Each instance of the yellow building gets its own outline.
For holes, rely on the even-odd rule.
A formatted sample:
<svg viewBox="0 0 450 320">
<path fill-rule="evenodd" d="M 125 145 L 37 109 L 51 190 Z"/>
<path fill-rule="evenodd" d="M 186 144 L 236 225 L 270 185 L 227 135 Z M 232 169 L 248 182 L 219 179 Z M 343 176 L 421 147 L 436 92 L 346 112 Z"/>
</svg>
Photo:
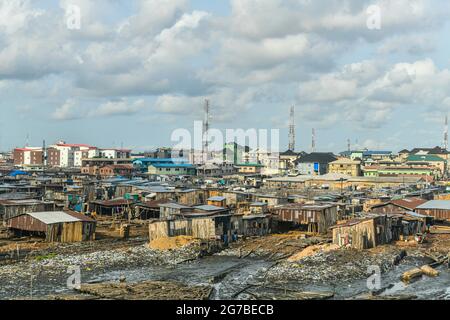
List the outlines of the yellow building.
<svg viewBox="0 0 450 320">
<path fill-rule="evenodd" d="M 361 161 L 357 160 L 353 160 L 346 158 L 342 158 L 335 161 L 329 163 L 329 167 L 328 172 L 331 173 L 335 173 L 347 175 L 356 177 L 361 175 Z"/>
<path fill-rule="evenodd" d="M 238 171 L 238 173 L 245 174 L 260 174 L 262 169 L 264 166 L 260 164 L 256 163 L 240 163 L 242 164 L 238 164 L 234 167 L 236 167 Z"/>
</svg>

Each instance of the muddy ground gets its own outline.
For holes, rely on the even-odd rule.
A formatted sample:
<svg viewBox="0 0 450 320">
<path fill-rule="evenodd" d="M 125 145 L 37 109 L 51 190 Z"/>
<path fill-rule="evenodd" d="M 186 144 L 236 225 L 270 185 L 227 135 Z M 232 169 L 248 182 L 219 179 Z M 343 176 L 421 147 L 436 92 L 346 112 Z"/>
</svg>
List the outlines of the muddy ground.
<svg viewBox="0 0 450 320">
<path fill-rule="evenodd" d="M 306 298 L 305 291 L 322 292 L 322 298 L 347 298 L 369 291 L 365 286 L 369 266 L 378 266 L 389 282 L 397 282 L 402 271 L 431 262 L 428 255 L 447 254 L 450 247 L 450 235 L 432 235 L 427 243 L 403 242 L 362 251 L 336 247 L 331 244 L 329 238 L 298 232 L 241 240 L 218 253 L 213 250 L 207 253 L 204 245 L 197 241 L 190 242 L 179 248 L 168 250 L 150 249 L 145 238 L 99 240 L 89 243 L 43 245 L 33 242 L 22 242 L 20 251 L 30 250 L 26 255 L 12 256 L 0 265 L 1 299 L 22 298 L 76 297 L 80 294 L 67 289 L 68 268 L 75 266 L 80 267 L 83 284 L 118 283 L 122 280 L 131 285 L 151 281 L 163 281 L 181 283 L 193 288 L 200 287 L 212 288 L 211 299 L 245 299 Z M 445 287 L 450 280 L 447 269 L 442 269 L 439 279 L 424 279 L 428 291 L 434 288 L 441 290 L 441 296 L 446 297 Z M 12 252 L 11 248 L 4 247 L 3 253 Z M 399 260 L 402 251 L 406 251 L 406 256 Z M 155 298 L 149 290 L 148 298 Z M 116 297 L 124 298 L 123 294 Z M 146 298 L 140 295 L 139 299 Z"/>
</svg>

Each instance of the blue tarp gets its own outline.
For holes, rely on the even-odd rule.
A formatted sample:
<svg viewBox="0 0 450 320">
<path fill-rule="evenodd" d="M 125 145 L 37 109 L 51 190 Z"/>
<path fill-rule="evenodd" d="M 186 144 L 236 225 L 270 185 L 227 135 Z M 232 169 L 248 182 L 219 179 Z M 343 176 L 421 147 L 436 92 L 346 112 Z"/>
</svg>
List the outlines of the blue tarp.
<svg viewBox="0 0 450 320">
<path fill-rule="evenodd" d="M 24 171 L 19 170 L 16 170 L 12 171 L 9 175 L 9 176 L 14 177 L 18 176 L 19 175 L 29 175 L 29 173 Z"/>
</svg>

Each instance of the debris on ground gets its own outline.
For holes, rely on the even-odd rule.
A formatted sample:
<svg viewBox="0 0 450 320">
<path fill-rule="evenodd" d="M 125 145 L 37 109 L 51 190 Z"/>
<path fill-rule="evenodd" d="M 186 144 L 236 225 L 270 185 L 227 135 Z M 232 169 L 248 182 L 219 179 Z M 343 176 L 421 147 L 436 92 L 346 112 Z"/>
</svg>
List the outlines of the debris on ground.
<svg viewBox="0 0 450 320">
<path fill-rule="evenodd" d="M 288 257 L 294 254 L 298 253 L 298 251 L 306 248 L 312 245 L 318 244 L 322 244 L 328 241 L 327 239 L 309 232 L 293 231 L 283 234 L 273 234 L 262 237 L 250 237 L 236 243 L 232 243 L 228 249 L 223 251 L 220 255 L 225 255 L 238 256 L 242 258 L 250 256 L 268 257 L 271 259 L 276 259 L 282 257 Z"/>
<path fill-rule="evenodd" d="M 82 285 L 78 290 L 80 293 L 95 297 L 99 299 L 118 300 L 207 300 L 210 296 L 212 292 L 212 287 L 204 285 L 200 286 L 187 286 L 181 283 L 170 281 L 146 281 L 132 284 L 124 283 L 108 283 L 90 284 Z"/>
<path fill-rule="evenodd" d="M 348 248 L 343 248 L 325 251 L 317 251 L 312 255 L 308 255 L 295 261 L 284 261 L 276 265 L 268 270 L 265 276 L 267 282 L 273 281 L 284 282 L 294 281 L 298 283 L 326 283 L 330 284 L 363 278 L 367 276 L 368 266 L 378 265 L 383 273 L 394 267 L 394 263 L 395 257 L 399 254 L 398 249 L 386 246 L 383 251 L 359 250 Z"/>
<path fill-rule="evenodd" d="M 429 265 L 425 265 L 420 268 L 422 272 L 426 275 L 430 277 L 435 277 L 439 275 L 439 271 L 438 271 L 430 266 Z"/>
<path fill-rule="evenodd" d="M 144 281 L 139 283 L 112 282 L 108 282 L 92 284 L 83 284 L 78 288 L 73 289 L 79 293 L 70 294 L 52 295 L 46 296 L 42 299 L 49 300 L 208 300 L 212 294 L 213 288 L 209 286 L 205 285 L 187 286 L 181 283 L 173 281 Z"/>
<path fill-rule="evenodd" d="M 402 274 L 401 279 L 403 282 L 407 283 L 414 279 L 422 276 L 423 275 L 423 271 L 419 268 L 414 268 L 407 271 Z"/>
</svg>

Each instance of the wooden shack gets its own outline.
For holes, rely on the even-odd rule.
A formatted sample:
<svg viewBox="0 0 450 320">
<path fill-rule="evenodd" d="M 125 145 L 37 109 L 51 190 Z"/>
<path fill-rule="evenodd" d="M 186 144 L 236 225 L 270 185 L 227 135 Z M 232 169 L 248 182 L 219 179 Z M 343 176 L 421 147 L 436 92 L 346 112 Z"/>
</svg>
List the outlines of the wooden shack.
<svg viewBox="0 0 450 320">
<path fill-rule="evenodd" d="M 432 217 L 431 217 L 414 212 L 407 211 L 402 213 L 402 222 L 403 226 L 402 233 L 403 236 L 414 236 L 418 233 L 423 233 L 427 231 L 429 226 L 432 224 Z"/>
<path fill-rule="evenodd" d="M 234 208 L 240 203 L 245 202 L 247 202 L 251 200 L 251 195 L 248 193 L 237 191 L 223 191 L 222 194 L 226 199 L 226 202 L 227 206 Z"/>
<path fill-rule="evenodd" d="M 191 236 L 195 238 L 208 240 L 223 239 L 225 235 L 230 240 L 231 232 L 231 215 L 214 215 L 210 216 L 198 215 L 191 215 L 189 218 L 173 220 L 173 219 L 161 221 L 154 221 L 149 224 L 149 236 L 150 242 L 158 238 L 173 237 L 182 235 Z"/>
<path fill-rule="evenodd" d="M 120 199 L 104 200 L 98 200 L 89 202 L 89 208 L 90 212 L 94 212 L 98 215 L 103 216 L 120 216 L 127 217 L 127 213 L 131 212 L 131 206 L 136 202 L 134 199 L 130 199 L 118 198 Z"/>
<path fill-rule="evenodd" d="M 315 205 L 299 204 L 295 203 L 273 208 L 272 211 L 277 216 L 280 221 L 291 222 L 294 226 L 298 226 L 305 228 L 309 231 L 317 232 L 322 234 L 326 234 L 331 226 L 332 226 L 336 223 L 338 210 L 336 205 L 332 204 L 313 204 Z"/>
<path fill-rule="evenodd" d="M 134 217 L 142 220 L 153 219 L 159 219 L 160 217 L 160 204 L 166 203 L 166 201 L 164 200 L 156 201 L 158 200 L 155 200 L 151 201 L 145 201 L 137 203 L 133 205 L 134 213 Z"/>
<path fill-rule="evenodd" d="M 214 196 L 207 199 L 207 204 L 210 205 L 221 207 L 226 207 L 226 198 L 222 196 Z"/>
<path fill-rule="evenodd" d="M 349 246 L 356 249 L 366 249 L 389 243 L 394 240 L 398 240 L 403 227 L 402 222 L 402 218 L 397 215 L 396 216 L 378 215 L 370 215 L 370 216 L 363 218 L 349 220 L 342 224 L 339 224 L 331 227 L 333 238 L 333 243 L 342 246 Z"/>
<path fill-rule="evenodd" d="M 450 220 L 450 200 L 432 200 L 416 207 L 415 212 L 432 217 L 437 220 Z"/>
<path fill-rule="evenodd" d="M 197 189 L 187 189 L 183 190 L 177 190 L 175 194 L 175 201 L 181 204 L 190 206 L 197 205 L 204 203 L 207 198 L 208 191 L 207 190 Z"/>
<path fill-rule="evenodd" d="M 242 218 L 242 230 L 239 234 L 246 236 L 263 236 L 269 234 L 271 231 L 270 227 L 271 215 L 269 214 L 254 214 L 250 215 L 244 215 Z"/>
<path fill-rule="evenodd" d="M 192 207 L 172 202 L 168 202 L 170 203 L 163 203 L 159 205 L 160 209 L 160 216 L 159 214 L 160 219 L 172 219 L 176 216 L 181 216 L 186 213 L 191 212 L 194 210 Z"/>
<path fill-rule="evenodd" d="M 38 212 L 26 213 L 7 220 L 7 226 L 10 231 L 19 236 L 27 235 L 40 236 L 45 238 L 47 242 L 62 242 L 67 243 L 72 242 L 89 241 L 94 240 L 95 236 L 96 221 L 80 213 L 74 212 L 52 211 L 54 212 Z"/>
<path fill-rule="evenodd" d="M 16 216 L 29 212 L 52 211 L 56 211 L 56 206 L 55 202 L 38 200 L 34 199 L 23 199 L 19 200 L 0 200 L 0 219 L 7 220 Z"/>
<path fill-rule="evenodd" d="M 387 213 L 400 212 L 404 212 L 405 210 L 412 211 L 416 209 L 419 206 L 427 202 L 428 201 L 420 198 L 407 198 L 403 199 L 399 199 L 393 200 L 386 202 L 373 205 L 370 209 L 370 212 L 383 214 Z"/>
</svg>

